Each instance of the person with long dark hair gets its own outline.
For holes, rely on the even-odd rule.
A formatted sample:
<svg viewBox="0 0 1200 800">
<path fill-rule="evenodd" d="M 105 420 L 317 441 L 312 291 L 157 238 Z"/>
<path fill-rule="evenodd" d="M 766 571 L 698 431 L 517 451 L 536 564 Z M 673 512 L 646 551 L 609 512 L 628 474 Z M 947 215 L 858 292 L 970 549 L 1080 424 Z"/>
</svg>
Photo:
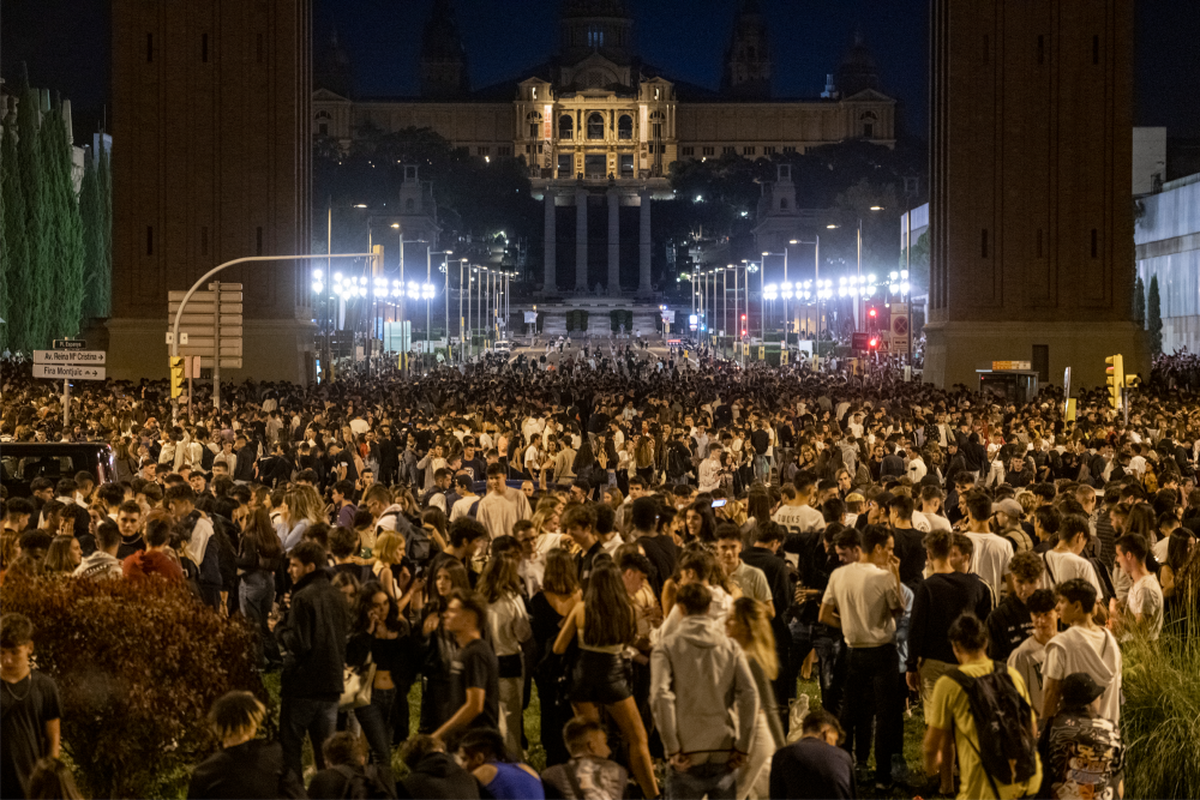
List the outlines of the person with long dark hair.
<svg viewBox="0 0 1200 800">
<path fill-rule="evenodd" d="M 421 632 L 424 649 L 422 659 L 424 680 L 419 731 L 428 734 L 442 725 L 454 712 L 447 705 L 450 689 L 449 677 L 451 666 L 458 648 L 456 640 L 443 626 L 443 617 L 451 595 L 455 590 L 470 591 L 469 577 L 465 566 L 454 558 L 437 561 L 434 579 L 427 584 L 428 594 L 422 611 L 424 615 Z"/>
<path fill-rule="evenodd" d="M 597 558 L 590 576 L 582 603 L 577 602 L 567 615 L 552 651 L 562 655 L 578 633 L 579 656 L 572 674 L 570 697 L 576 715 L 599 721 L 599 706 L 603 705 L 617 723 L 629 748 L 629 764 L 646 798 L 657 797 L 658 788 L 648 748 L 648 738 L 632 694 L 630 665 L 624 660 L 624 648 L 633 643 L 637 634 L 635 613 L 619 571 L 610 557 Z"/>
<path fill-rule="evenodd" d="M 396 602 L 377 581 L 367 581 L 360 589 L 354 609 L 354 625 L 347 648 L 347 665 L 363 674 L 372 663 L 375 667 L 370 703 L 354 711 L 367 739 L 375 763 L 390 766 L 393 734 L 391 719 L 397 693 L 396 676 L 404 672 L 408 656 L 408 626 L 400 617 Z"/>
<path fill-rule="evenodd" d="M 238 595 L 240 611 L 259 633 L 258 655 L 260 666 L 273 667 L 282 663 L 278 646 L 268 624 L 276 593 L 275 575 L 282 565 L 283 555 L 282 545 L 266 510 L 260 507 L 250 514 L 240 540 L 236 564 L 240 582 Z"/>
<path fill-rule="evenodd" d="M 499 553 L 497 547 L 502 540 L 513 542 L 512 537 L 500 537 L 493 544 L 493 556 L 484 568 L 476 587 L 487 602 L 487 631 L 499 663 L 499 698 L 500 728 L 509 752 L 520 753 L 521 745 L 524 671 L 521 645 L 531 637 L 528 615 L 521 593 L 522 582 L 518 570 L 518 553 Z"/>
</svg>

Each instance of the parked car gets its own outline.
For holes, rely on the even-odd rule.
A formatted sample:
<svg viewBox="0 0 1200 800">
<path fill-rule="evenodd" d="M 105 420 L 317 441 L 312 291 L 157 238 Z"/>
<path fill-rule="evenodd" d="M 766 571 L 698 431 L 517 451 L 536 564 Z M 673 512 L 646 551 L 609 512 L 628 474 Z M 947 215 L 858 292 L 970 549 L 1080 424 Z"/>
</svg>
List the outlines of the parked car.
<svg viewBox="0 0 1200 800">
<path fill-rule="evenodd" d="M 30 493 L 29 485 L 36 478 L 44 477 L 55 483 L 62 478 L 74 478 L 77 473 L 85 471 L 92 474 L 98 485 L 116 480 L 115 458 L 112 449 L 108 444 L 99 442 L 44 443 L 24 442 L 7 442 L 0 446 L 0 480 L 10 497 L 28 497 Z"/>
</svg>

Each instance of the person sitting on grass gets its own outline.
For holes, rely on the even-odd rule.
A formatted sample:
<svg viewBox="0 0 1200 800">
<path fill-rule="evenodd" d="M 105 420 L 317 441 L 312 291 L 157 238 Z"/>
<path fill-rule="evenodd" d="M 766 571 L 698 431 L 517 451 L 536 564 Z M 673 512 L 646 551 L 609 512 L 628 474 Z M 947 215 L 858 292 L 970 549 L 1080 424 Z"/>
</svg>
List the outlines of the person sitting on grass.
<svg viewBox="0 0 1200 800">
<path fill-rule="evenodd" d="M 375 797 L 397 798 L 396 786 L 391 774 L 390 764 L 367 764 L 366 750 L 358 737 L 347 730 L 335 734 L 324 742 L 323 752 L 327 766 L 315 774 L 308 786 L 308 797 L 314 800 L 338 800 L 342 798 Z"/>
<path fill-rule="evenodd" d="M 255 738 L 266 714 L 266 707 L 248 691 L 231 691 L 219 698 L 212 706 L 208 719 L 222 749 L 196 767 L 189 786 L 188 798 L 268 798 L 304 796 L 304 789 L 296 775 L 285 767 L 282 748 L 278 742 Z"/>
<path fill-rule="evenodd" d="M 526 764 L 512 761 L 505 748 L 504 738 L 496 728 L 475 728 L 468 731 L 459 742 L 457 759 L 464 769 L 472 773 L 487 796 L 500 800 L 544 800 L 545 794 L 541 780 L 536 771 Z"/>
<path fill-rule="evenodd" d="M 611 752 L 604 727 L 599 721 L 578 715 L 567 722 L 562 733 L 564 742 L 571 756 L 567 763 L 551 766 L 542 773 L 542 780 L 549 795 L 569 800 L 622 800 L 629 775 L 625 768 L 609 759 Z"/>
</svg>

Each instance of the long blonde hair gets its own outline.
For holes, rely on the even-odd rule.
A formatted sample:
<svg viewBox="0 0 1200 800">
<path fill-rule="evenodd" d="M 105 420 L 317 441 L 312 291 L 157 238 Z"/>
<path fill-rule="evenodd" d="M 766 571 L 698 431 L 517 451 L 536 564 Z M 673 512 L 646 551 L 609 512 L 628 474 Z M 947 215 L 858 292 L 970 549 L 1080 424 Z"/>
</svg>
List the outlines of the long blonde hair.
<svg viewBox="0 0 1200 800">
<path fill-rule="evenodd" d="M 309 486 L 300 484 L 294 484 L 285 490 L 283 499 L 287 506 L 287 520 L 289 527 L 293 527 L 302 519 L 307 521 L 310 525 L 325 521 L 324 517 L 322 501 L 316 490 Z"/>
<path fill-rule="evenodd" d="M 749 641 L 742 646 L 747 658 L 757 662 L 769 680 L 774 680 L 778 675 L 779 667 L 774 636 L 763 604 L 753 598 L 743 597 L 735 601 L 731 612 L 734 616 L 749 633 Z"/>
</svg>

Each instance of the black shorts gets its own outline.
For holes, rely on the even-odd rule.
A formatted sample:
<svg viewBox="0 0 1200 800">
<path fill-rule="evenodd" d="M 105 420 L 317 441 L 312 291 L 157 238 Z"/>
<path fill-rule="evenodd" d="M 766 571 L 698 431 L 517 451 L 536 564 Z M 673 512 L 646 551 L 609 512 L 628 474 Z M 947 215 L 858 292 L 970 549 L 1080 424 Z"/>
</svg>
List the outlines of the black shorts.
<svg viewBox="0 0 1200 800">
<path fill-rule="evenodd" d="M 602 653 L 581 649 L 572 673 L 571 691 L 569 699 L 573 702 L 587 702 L 605 705 L 614 704 L 632 696 L 630 663 L 621 655 Z"/>
</svg>

